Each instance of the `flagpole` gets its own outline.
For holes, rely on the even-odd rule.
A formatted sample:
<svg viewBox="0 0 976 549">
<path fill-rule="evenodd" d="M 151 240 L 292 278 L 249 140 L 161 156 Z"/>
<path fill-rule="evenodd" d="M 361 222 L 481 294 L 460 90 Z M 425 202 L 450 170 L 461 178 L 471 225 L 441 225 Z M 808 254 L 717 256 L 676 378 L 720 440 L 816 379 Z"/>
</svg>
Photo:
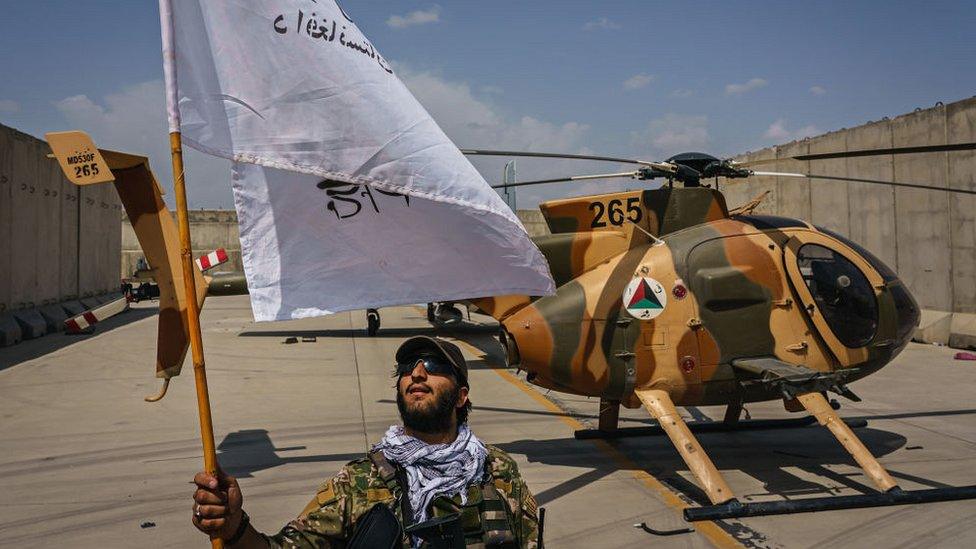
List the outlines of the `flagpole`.
<svg viewBox="0 0 976 549">
<path fill-rule="evenodd" d="M 181 250 L 181 257 L 186 307 L 186 319 L 192 357 L 205 471 L 214 477 L 217 473 L 217 462 L 211 411 L 199 317 L 199 305 L 197 294 L 187 206 L 177 93 L 173 23 L 173 8 L 171 0 L 159 0 L 159 7 L 166 100 L 175 195 Z M 223 540 L 211 538 L 212 549 L 223 549 Z"/>
<path fill-rule="evenodd" d="M 181 135 L 179 131 L 170 132 L 170 141 L 178 223 L 181 246 L 181 255 L 186 305 L 186 315 L 190 341 L 204 459 L 204 468 L 208 474 L 216 476 L 217 464 L 208 386 L 206 376 L 205 363 L 199 317 L 199 305 L 195 283 L 185 186 L 185 178 L 182 155 Z M 213 549 L 223 549 L 223 540 L 213 537 L 211 541 Z"/>
</svg>

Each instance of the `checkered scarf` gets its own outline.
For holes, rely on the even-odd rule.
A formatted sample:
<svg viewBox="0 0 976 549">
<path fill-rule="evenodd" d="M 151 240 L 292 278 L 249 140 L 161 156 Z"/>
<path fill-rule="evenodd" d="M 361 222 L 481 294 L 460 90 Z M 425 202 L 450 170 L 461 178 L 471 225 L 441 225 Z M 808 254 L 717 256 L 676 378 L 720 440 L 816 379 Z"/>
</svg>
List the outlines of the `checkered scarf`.
<svg viewBox="0 0 976 549">
<path fill-rule="evenodd" d="M 427 508 L 435 498 L 442 495 L 450 497 L 460 493 L 462 502 L 466 504 L 467 494 L 466 487 L 482 478 L 488 451 L 484 444 L 474 435 L 465 423 L 459 427 L 457 438 L 450 444 L 429 444 L 405 434 L 402 426 L 391 426 L 382 439 L 373 449 L 380 450 L 388 460 L 405 468 L 408 485 L 407 492 L 416 523 L 424 521 L 428 518 Z"/>
</svg>

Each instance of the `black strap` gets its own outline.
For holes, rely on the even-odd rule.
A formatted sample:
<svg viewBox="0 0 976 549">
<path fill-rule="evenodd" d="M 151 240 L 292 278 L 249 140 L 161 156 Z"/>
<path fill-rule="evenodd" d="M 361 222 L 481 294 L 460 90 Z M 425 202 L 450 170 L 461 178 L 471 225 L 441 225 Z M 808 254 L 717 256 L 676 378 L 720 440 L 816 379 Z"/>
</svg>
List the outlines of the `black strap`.
<svg viewBox="0 0 976 549">
<path fill-rule="evenodd" d="M 404 529 L 409 528 L 413 523 L 413 513 L 409 502 L 409 498 L 406 492 L 409 485 L 406 481 L 404 469 L 389 462 L 383 453 L 378 450 L 373 450 L 368 453 L 368 457 L 371 462 L 376 468 L 381 478 L 386 486 L 399 500 L 401 508 L 402 518 Z"/>
<path fill-rule="evenodd" d="M 403 531 L 400 523 L 390 508 L 382 503 L 377 503 L 359 518 L 355 532 L 347 545 L 347 549 L 393 549 L 401 543 Z"/>
<path fill-rule="evenodd" d="M 226 546 L 232 546 L 239 542 L 244 535 L 250 523 L 250 519 L 248 514 L 242 510 L 242 516 L 238 527 L 233 536 L 226 541 Z"/>
</svg>

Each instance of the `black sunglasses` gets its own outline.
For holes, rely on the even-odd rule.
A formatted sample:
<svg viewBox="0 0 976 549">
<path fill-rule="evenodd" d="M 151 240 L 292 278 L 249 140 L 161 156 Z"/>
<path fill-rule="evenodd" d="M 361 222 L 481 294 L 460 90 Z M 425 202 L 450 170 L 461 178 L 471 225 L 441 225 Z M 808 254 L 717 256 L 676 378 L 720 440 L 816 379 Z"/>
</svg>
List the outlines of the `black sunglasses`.
<svg viewBox="0 0 976 549">
<path fill-rule="evenodd" d="M 428 374 L 443 375 L 455 375 L 455 369 L 453 365 L 442 357 L 436 356 L 421 356 L 407 362 L 398 364 L 396 369 L 396 373 L 398 377 L 409 374 L 415 369 L 418 363 L 422 363 L 425 369 Z"/>
</svg>

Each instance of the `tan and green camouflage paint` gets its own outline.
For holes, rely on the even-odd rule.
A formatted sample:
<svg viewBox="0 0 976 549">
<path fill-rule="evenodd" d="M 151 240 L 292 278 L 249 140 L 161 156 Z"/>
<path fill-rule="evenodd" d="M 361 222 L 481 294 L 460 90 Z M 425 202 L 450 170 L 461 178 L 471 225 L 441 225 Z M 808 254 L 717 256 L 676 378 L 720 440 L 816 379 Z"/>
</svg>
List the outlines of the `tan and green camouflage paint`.
<svg viewBox="0 0 976 549">
<path fill-rule="evenodd" d="M 630 407 L 640 406 L 633 389 L 665 389 L 677 405 L 727 404 L 735 396 L 747 401 L 777 399 L 782 396 L 757 384 L 745 390 L 736 382 L 732 359 L 764 356 L 826 372 L 842 368 L 859 368 L 853 378 L 863 377 L 891 360 L 906 343 L 911 332 L 899 334 L 893 289 L 904 285 L 896 278 L 885 280 L 873 266 L 845 243 L 802 221 L 744 216 L 730 219 L 721 193 L 707 188 L 666 189 L 584 197 L 541 204 L 554 235 L 538 241 L 558 283 L 557 294 L 533 300 L 525 296 L 480 300 L 475 303 L 498 318 L 515 344 L 520 367 L 529 372 L 533 383 L 559 391 L 618 400 Z M 880 309 L 877 335 L 863 348 L 849 349 L 838 343 L 815 306 L 796 268 L 795 254 L 800 245 L 811 242 L 827 246 L 855 263 L 869 277 Z M 640 321 L 626 312 L 622 302 L 624 289 L 636 275 L 655 278 L 669 293 L 665 310 L 653 320 Z M 641 221 L 635 223 L 662 240 L 658 244 L 630 223 L 612 227 L 591 228 L 593 202 L 631 198 L 640 192 Z M 686 297 L 679 299 L 671 292 L 678 283 L 687 287 Z"/>
</svg>

